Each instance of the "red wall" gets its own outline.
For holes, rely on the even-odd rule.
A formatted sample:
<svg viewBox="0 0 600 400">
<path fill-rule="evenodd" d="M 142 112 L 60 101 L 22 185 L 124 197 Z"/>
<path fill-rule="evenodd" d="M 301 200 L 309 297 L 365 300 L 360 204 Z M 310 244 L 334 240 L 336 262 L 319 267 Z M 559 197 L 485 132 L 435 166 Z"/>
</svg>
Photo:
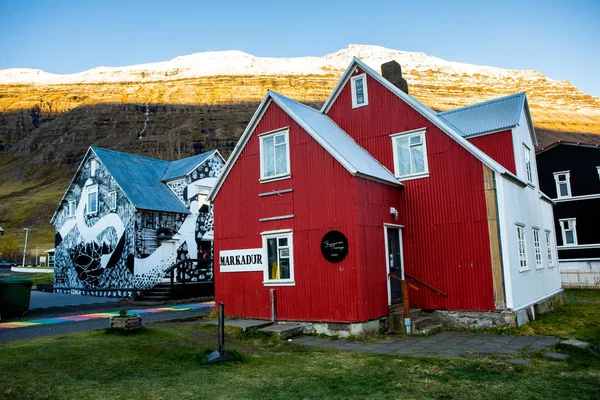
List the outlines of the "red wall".
<svg viewBox="0 0 600 400">
<path fill-rule="evenodd" d="M 369 218 L 357 212 L 357 196 L 363 199 L 365 190 L 384 192 L 387 198 L 372 200 L 381 204 L 380 208 L 389 210 L 394 192 L 398 198 L 399 190 L 353 176 L 275 104 L 271 103 L 214 200 L 215 216 L 215 259 L 221 250 L 229 250 L 262 247 L 261 232 L 279 229 L 293 229 L 295 287 L 276 286 L 277 314 L 279 320 L 328 321 L 347 322 L 362 321 L 387 315 L 387 295 L 382 220 L 373 225 L 379 238 L 372 249 L 363 247 L 365 234 L 359 232 L 359 216 L 363 225 Z M 263 272 L 220 273 L 216 267 L 215 280 L 216 300 L 224 302 L 226 314 L 265 319 L 270 318 L 270 286 L 263 286 Z M 259 184 L 260 171 L 258 134 L 289 126 L 291 179 Z M 327 262 L 320 252 L 320 242 L 325 233 L 334 229 L 344 232 L 349 242 L 349 253 L 344 261 L 334 264 Z M 293 192 L 259 198 L 259 193 L 292 188 Z M 261 218 L 294 214 L 292 219 L 264 222 L 257 221 Z M 365 274 L 360 271 L 362 259 L 374 260 L 364 265 L 379 269 Z M 383 212 L 379 209 L 376 213 L 378 218 Z"/>
<path fill-rule="evenodd" d="M 515 157 L 514 152 L 512 136 L 512 131 L 510 130 L 489 134 L 468 139 L 472 143 L 506 168 L 514 174 L 516 175 Z"/>
<path fill-rule="evenodd" d="M 391 139 L 388 135 L 426 127 L 426 142 L 430 177 L 405 181 L 398 208 L 404 226 L 403 241 L 405 272 L 449 294 L 447 298 L 422 287 L 417 291 L 410 289 L 412 305 L 426 309 L 481 310 L 494 310 L 494 305 L 487 217 L 485 202 L 483 168 L 482 163 L 451 138 L 389 90 L 367 75 L 368 95 L 369 106 L 352 109 L 350 85 L 346 84 L 328 112 L 329 116 L 361 145 L 390 170 L 394 171 Z M 362 241 L 376 247 L 378 239 L 383 242 L 383 228 L 371 226 L 373 233 Z M 382 290 L 380 283 L 372 283 L 369 294 L 377 293 Z M 359 205 L 359 214 L 369 213 L 362 200 Z M 367 269 L 383 268 L 374 261 Z"/>
</svg>

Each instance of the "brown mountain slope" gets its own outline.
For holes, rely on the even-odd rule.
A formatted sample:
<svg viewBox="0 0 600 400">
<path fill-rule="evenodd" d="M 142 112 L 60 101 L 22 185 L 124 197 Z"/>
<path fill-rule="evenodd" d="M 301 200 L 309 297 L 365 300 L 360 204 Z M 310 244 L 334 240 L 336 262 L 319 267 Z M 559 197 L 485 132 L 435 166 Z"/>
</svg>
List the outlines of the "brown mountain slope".
<svg viewBox="0 0 600 400">
<path fill-rule="evenodd" d="M 0 84 L 0 225 L 11 235 L 22 234 L 22 227 L 29 227 L 44 247 L 51 247 L 52 229 L 47 223 L 83 154 L 90 145 L 94 145 L 167 159 L 175 159 L 218 147 L 225 156 L 229 154 L 266 91 L 270 89 L 295 99 L 318 106 L 326 99 L 338 80 L 341 69 L 324 75 L 230 76 L 203 77 L 158 81 L 37 85 Z M 567 82 L 550 81 L 542 75 L 533 73 L 529 79 L 516 79 L 499 82 L 496 78 L 432 71 L 426 72 L 414 70 L 405 72 L 411 94 L 434 109 L 443 110 L 470 104 L 526 89 L 541 146 L 558 137 L 579 133 L 600 134 L 600 100 L 579 91 Z M 587 140 L 595 140 L 597 135 L 590 135 Z M 139 139 L 146 121 L 147 127 Z"/>
</svg>

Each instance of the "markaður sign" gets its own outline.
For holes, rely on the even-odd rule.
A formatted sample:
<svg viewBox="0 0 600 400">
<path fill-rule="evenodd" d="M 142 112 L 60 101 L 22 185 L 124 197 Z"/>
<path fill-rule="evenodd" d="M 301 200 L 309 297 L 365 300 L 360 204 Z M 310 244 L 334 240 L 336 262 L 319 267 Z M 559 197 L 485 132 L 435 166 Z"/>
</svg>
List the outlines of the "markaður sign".
<svg viewBox="0 0 600 400">
<path fill-rule="evenodd" d="M 348 241 L 345 235 L 339 231 L 333 230 L 325 234 L 321 242 L 321 249 L 322 253 L 326 260 L 330 262 L 335 263 L 342 261 L 346 256 L 348 252 Z"/>
<path fill-rule="evenodd" d="M 219 252 L 219 264 L 220 272 L 238 272 L 257 271 L 261 271 L 264 269 L 263 256 L 263 248 L 258 248 L 256 249 L 226 250 Z"/>
</svg>

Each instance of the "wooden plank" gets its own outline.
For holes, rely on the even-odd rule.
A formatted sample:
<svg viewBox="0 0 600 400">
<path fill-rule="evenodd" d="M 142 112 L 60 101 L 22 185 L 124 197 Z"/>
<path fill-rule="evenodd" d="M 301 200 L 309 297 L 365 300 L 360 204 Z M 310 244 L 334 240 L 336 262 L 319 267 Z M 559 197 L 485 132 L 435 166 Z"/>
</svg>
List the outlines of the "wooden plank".
<svg viewBox="0 0 600 400">
<path fill-rule="evenodd" d="M 499 234 L 499 225 L 497 207 L 497 197 L 496 184 L 493 171 L 485 165 L 483 165 L 484 173 L 484 178 L 486 205 L 490 243 L 490 248 L 492 271 L 494 294 L 494 298 L 496 309 L 505 309 L 506 305 L 505 300 L 505 290 L 501 256 Z"/>
</svg>

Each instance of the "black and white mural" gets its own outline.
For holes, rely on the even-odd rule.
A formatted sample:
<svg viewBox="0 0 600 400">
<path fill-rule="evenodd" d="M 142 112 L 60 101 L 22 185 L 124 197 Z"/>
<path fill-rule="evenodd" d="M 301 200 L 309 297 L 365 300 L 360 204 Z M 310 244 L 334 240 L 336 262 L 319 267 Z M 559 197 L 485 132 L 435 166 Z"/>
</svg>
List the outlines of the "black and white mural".
<svg viewBox="0 0 600 400">
<path fill-rule="evenodd" d="M 54 291 L 64 293 L 124 297 L 131 296 L 142 290 L 152 288 L 164 278 L 165 270 L 181 259 L 212 259 L 213 218 L 211 207 L 203 200 L 223 169 L 224 161 L 217 152 L 182 178 L 165 183 L 188 209 L 190 213 L 138 210 L 94 151 L 89 150 L 52 220 L 56 229 L 55 278 Z M 210 269 L 205 269 L 186 278 L 192 281 L 212 281 L 212 264 Z"/>
</svg>

